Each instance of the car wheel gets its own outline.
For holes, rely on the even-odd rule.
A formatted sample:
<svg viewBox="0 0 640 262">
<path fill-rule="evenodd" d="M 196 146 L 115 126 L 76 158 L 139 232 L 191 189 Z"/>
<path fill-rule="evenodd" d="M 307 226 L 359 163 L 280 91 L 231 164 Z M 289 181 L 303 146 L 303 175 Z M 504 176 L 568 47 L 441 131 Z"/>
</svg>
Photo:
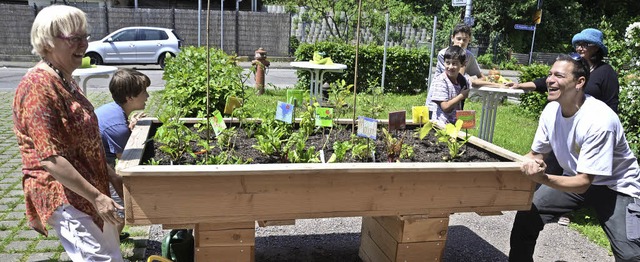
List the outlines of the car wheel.
<svg viewBox="0 0 640 262">
<path fill-rule="evenodd" d="M 158 63 L 161 67 L 163 70 L 165 67 L 165 60 L 167 56 L 171 56 L 174 57 L 174 55 L 173 54 L 169 52 L 164 52 L 166 53 L 161 54 L 158 59 Z"/>
<path fill-rule="evenodd" d="M 90 63 L 93 65 L 102 65 L 103 63 L 103 61 L 100 55 L 96 53 L 88 53 L 86 56 L 90 58 Z"/>
</svg>

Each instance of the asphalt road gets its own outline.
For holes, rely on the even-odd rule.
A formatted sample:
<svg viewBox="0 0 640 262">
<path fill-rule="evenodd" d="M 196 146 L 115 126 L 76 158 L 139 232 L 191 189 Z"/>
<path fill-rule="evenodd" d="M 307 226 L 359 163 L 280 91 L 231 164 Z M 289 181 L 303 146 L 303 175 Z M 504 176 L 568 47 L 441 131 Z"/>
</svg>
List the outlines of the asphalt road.
<svg viewBox="0 0 640 262">
<path fill-rule="evenodd" d="M 264 79 L 268 89 L 270 87 L 285 88 L 293 86 L 297 81 L 296 70 L 287 68 L 269 68 Z M 15 88 L 24 74 L 25 74 L 28 68 L 20 67 L 0 67 L 0 90 L 11 90 Z M 117 66 L 122 67 L 134 68 L 150 77 L 151 83 L 150 90 L 158 90 L 164 88 L 165 82 L 162 78 L 164 71 L 158 66 Z M 109 79 L 94 78 L 87 82 L 87 86 L 88 92 L 97 89 L 103 89 L 108 90 Z M 255 85 L 254 76 L 250 75 L 250 76 L 245 84 L 251 86 Z M 250 74 L 249 69 L 245 69 L 244 74 Z"/>
</svg>

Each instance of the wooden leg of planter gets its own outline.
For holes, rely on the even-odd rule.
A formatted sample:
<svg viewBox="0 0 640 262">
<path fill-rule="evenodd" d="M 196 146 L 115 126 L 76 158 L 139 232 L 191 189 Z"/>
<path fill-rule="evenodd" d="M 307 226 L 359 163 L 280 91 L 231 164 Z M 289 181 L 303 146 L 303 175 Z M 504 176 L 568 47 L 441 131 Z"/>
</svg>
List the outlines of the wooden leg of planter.
<svg viewBox="0 0 640 262">
<path fill-rule="evenodd" d="M 220 223 L 214 224 L 204 223 L 196 224 L 194 229 L 195 241 L 195 260 L 200 262 L 205 261 L 233 261 L 254 262 L 255 238 L 255 221 L 249 222 L 227 223 Z"/>
<path fill-rule="evenodd" d="M 426 217 L 422 216 L 410 217 L 387 216 L 383 217 L 363 217 L 359 255 L 362 260 L 366 262 L 384 262 L 407 261 L 441 261 L 444 251 L 448 226 L 449 216 L 447 214 L 442 217 Z"/>
</svg>

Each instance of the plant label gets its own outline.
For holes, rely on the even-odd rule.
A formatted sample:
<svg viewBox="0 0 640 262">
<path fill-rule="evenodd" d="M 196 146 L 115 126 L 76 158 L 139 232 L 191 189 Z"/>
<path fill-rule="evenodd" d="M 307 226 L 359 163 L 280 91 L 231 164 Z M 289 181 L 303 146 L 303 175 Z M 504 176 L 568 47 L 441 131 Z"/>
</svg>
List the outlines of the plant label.
<svg viewBox="0 0 640 262">
<path fill-rule="evenodd" d="M 325 158 L 324 150 L 320 150 L 319 152 L 319 156 L 322 163 L 326 163 Z"/>
<path fill-rule="evenodd" d="M 412 119 L 414 124 L 419 124 L 421 125 L 429 121 L 429 111 L 427 107 L 428 106 L 416 106 L 412 107 Z"/>
<path fill-rule="evenodd" d="M 287 103 L 292 104 L 296 106 L 298 106 L 302 105 L 303 101 L 303 97 L 304 91 L 302 90 L 288 89 L 287 92 Z"/>
<path fill-rule="evenodd" d="M 370 118 L 365 117 L 363 116 L 359 116 L 357 126 L 358 124 L 357 135 L 357 136 L 362 137 L 363 137 L 375 140 L 376 139 L 377 129 L 377 120 Z"/>
<path fill-rule="evenodd" d="M 476 127 L 476 115 L 475 110 L 457 110 L 456 113 L 456 118 L 461 120 L 463 121 L 462 128 L 463 129 L 472 129 Z"/>
<path fill-rule="evenodd" d="M 230 96 L 227 100 L 224 110 L 224 114 L 226 114 L 231 115 L 236 108 L 240 108 L 242 105 L 242 99 L 237 98 L 234 96 Z"/>
<path fill-rule="evenodd" d="M 402 111 L 390 112 L 389 115 L 389 132 L 391 132 L 395 130 L 404 130 L 406 127 L 406 111 Z"/>
<path fill-rule="evenodd" d="M 333 108 L 319 107 L 316 108 L 315 124 L 316 126 L 323 127 L 332 127 L 333 117 Z"/>
<path fill-rule="evenodd" d="M 278 102 L 276 110 L 276 114 L 275 119 L 281 121 L 291 124 L 293 119 L 293 115 L 294 105 L 287 103 L 279 101 Z"/>
<path fill-rule="evenodd" d="M 212 127 L 214 130 L 216 136 L 218 136 L 225 128 L 226 130 L 226 125 L 222 116 L 220 112 L 216 110 L 214 113 L 213 117 L 210 119 L 210 123 Z"/>
</svg>

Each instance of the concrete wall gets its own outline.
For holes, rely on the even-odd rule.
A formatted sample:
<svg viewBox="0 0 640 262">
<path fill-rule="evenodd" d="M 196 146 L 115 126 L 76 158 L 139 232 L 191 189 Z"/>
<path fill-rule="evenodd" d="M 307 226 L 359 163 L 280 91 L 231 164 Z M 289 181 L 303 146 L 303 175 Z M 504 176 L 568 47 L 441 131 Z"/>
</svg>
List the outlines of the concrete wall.
<svg viewBox="0 0 640 262">
<path fill-rule="evenodd" d="M 239 12 L 237 22 L 235 11 L 224 11 L 223 16 L 223 49 L 228 53 L 235 53 L 241 56 L 253 56 L 256 49 L 262 47 L 267 51 L 269 56 L 288 56 L 289 42 L 289 37 L 291 25 L 289 14 L 276 14 L 260 12 Z M 140 8 L 136 11 L 130 8 L 114 8 L 94 6 L 93 7 L 77 6 L 86 12 L 91 30 L 92 40 L 101 39 L 109 33 L 123 27 L 132 26 L 151 26 L 173 28 L 185 40 L 184 45 L 198 45 L 197 10 L 183 9 L 150 9 Z M 33 6 L 23 5 L 0 4 L 0 36 L 0 60 L 9 61 L 37 61 L 38 57 L 31 55 L 30 36 L 30 29 L 36 14 Z M 220 11 L 211 11 L 209 19 L 209 45 L 220 49 Z M 206 10 L 201 13 L 201 46 L 206 45 Z"/>
</svg>

